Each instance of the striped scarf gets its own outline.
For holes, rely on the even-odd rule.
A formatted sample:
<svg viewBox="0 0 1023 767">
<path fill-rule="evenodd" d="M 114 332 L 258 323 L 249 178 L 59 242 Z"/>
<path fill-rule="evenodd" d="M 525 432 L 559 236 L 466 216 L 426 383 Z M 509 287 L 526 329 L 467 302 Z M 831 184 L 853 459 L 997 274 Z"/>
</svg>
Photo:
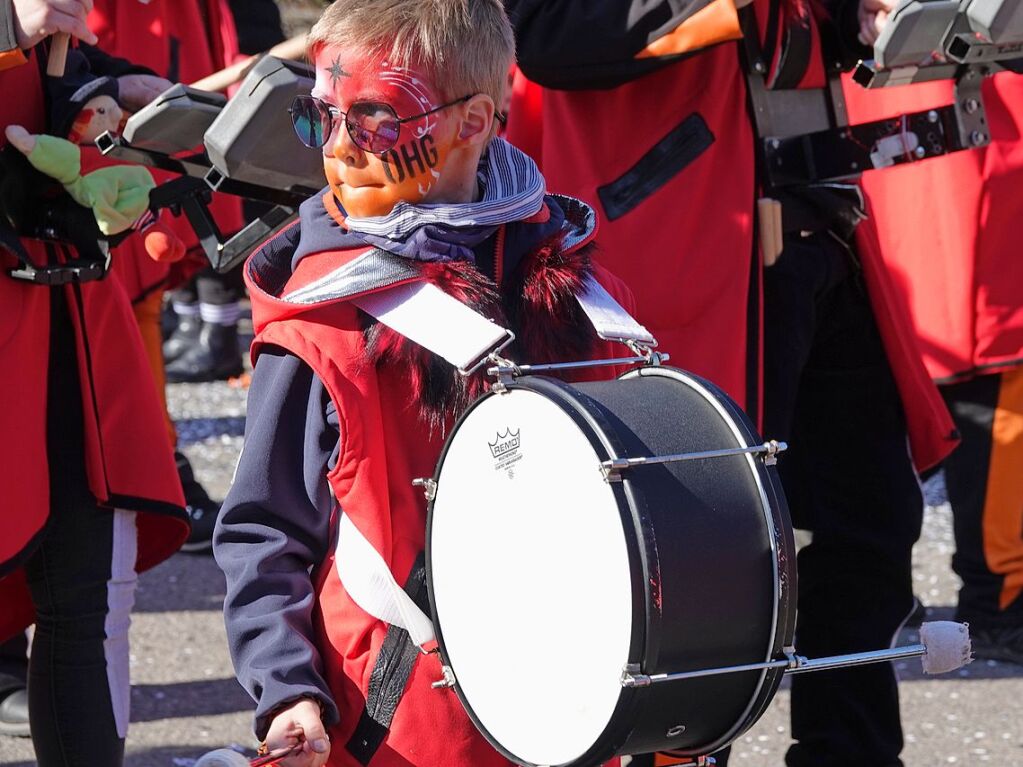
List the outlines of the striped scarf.
<svg viewBox="0 0 1023 767">
<path fill-rule="evenodd" d="M 388 215 L 362 218 L 346 217 L 345 225 L 350 231 L 394 241 L 403 241 L 423 226 L 432 225 L 448 228 L 490 227 L 528 218 L 541 210 L 545 193 L 545 180 L 533 160 L 503 139 L 494 137 L 481 160 L 477 177 L 483 195 L 479 201 L 459 204 L 427 204 L 415 205 L 400 201 Z"/>
</svg>

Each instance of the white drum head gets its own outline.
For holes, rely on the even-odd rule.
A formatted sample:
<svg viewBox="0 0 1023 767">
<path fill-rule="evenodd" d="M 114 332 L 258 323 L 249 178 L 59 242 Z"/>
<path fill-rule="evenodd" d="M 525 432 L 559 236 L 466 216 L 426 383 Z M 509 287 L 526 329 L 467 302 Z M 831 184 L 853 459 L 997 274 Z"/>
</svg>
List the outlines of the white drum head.
<svg viewBox="0 0 1023 767">
<path fill-rule="evenodd" d="M 467 416 L 452 439 L 439 476 L 430 534 L 432 587 L 438 625 L 452 670 L 474 716 L 491 737 L 519 761 L 541 765 L 558 765 L 580 757 L 593 746 L 609 722 L 622 693 L 620 675 L 628 659 L 633 617 L 630 566 L 620 513 L 611 486 L 602 479 L 600 459 L 582 431 L 561 408 L 542 395 L 521 388 L 484 400 Z"/>
</svg>

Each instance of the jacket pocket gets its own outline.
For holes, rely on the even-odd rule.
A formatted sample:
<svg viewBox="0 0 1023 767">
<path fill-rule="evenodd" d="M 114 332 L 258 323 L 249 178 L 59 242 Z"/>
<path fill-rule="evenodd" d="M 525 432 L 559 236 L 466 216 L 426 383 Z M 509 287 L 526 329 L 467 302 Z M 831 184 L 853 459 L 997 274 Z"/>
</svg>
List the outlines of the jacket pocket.
<svg viewBox="0 0 1023 767">
<path fill-rule="evenodd" d="M 641 159 L 619 178 L 598 188 L 598 195 L 608 221 L 624 216 L 691 163 L 712 145 L 715 139 L 705 121 L 699 113 L 693 113 L 650 149 Z"/>
</svg>

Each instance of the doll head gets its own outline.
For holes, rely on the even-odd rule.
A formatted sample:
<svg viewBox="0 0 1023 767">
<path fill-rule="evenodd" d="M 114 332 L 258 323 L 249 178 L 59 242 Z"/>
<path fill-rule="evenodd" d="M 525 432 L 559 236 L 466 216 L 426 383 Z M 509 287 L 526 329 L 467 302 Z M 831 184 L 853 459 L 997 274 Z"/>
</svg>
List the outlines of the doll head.
<svg viewBox="0 0 1023 767">
<path fill-rule="evenodd" d="M 77 144 L 92 144 L 103 132 L 119 133 L 124 113 L 114 98 L 108 95 L 99 95 L 87 101 L 74 120 L 68 134 L 68 139 Z"/>
</svg>

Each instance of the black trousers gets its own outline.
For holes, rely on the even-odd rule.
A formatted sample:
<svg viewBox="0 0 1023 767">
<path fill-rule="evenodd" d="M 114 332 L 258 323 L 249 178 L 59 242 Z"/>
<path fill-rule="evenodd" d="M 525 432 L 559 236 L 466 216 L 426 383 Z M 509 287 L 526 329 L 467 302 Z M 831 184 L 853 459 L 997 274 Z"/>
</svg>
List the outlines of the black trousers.
<svg viewBox="0 0 1023 767">
<path fill-rule="evenodd" d="M 961 444 L 944 462 L 946 486 L 953 513 L 956 548 L 951 564 L 963 583 L 959 593 L 957 619 L 968 622 L 975 628 L 996 629 L 1023 625 L 1023 464 L 1023 448 L 1017 435 L 1023 406 L 1023 368 L 1015 368 L 1007 372 L 978 376 L 966 382 L 944 385 L 941 389 L 962 438 Z"/>
<path fill-rule="evenodd" d="M 887 648 L 912 608 L 911 550 L 921 531 L 923 501 L 918 479 L 910 459 L 904 413 L 871 308 L 851 252 L 825 232 L 807 237 L 787 238 L 784 254 L 764 275 L 765 337 L 765 437 L 787 441 L 790 447 L 778 464 L 795 527 L 812 531 L 812 542 L 798 554 L 798 610 L 796 646 L 801 655 L 812 657 Z M 853 669 L 794 675 L 791 697 L 793 743 L 785 759 L 789 767 L 898 766 L 903 743 L 896 681 L 892 664 L 877 664 Z"/>
<path fill-rule="evenodd" d="M 123 763 L 124 741 L 117 731 L 113 690 L 118 663 L 126 673 L 128 647 L 116 644 L 117 626 L 110 625 L 111 605 L 124 597 L 124 584 L 114 584 L 112 564 L 119 554 L 115 523 L 122 513 L 99 507 L 89 491 L 85 467 L 81 386 L 78 378 L 72 327 L 61 289 L 54 291 L 47 418 L 48 457 L 50 468 L 50 516 L 45 533 L 26 562 L 25 570 L 37 617 L 28 674 L 29 709 L 33 742 L 40 767 L 83 767 L 100 764 L 115 767 Z M 135 541 L 126 541 L 133 552 Z"/>
</svg>

